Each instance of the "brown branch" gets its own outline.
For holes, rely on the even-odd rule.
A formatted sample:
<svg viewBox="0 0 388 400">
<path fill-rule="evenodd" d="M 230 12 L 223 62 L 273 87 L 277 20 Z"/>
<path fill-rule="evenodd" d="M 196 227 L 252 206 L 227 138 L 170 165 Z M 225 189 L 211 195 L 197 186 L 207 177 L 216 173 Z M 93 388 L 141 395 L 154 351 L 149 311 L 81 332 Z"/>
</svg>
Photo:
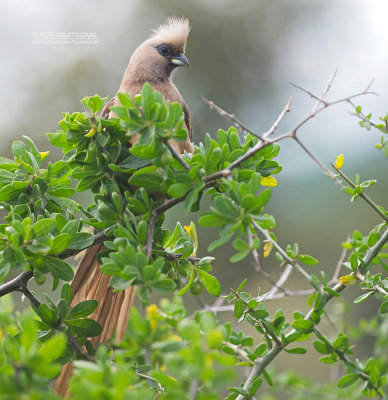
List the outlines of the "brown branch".
<svg viewBox="0 0 388 400">
<path fill-rule="evenodd" d="M 343 186 L 341 182 L 337 179 L 336 175 L 322 164 L 312 153 L 300 140 L 296 135 L 292 137 L 299 145 L 320 168 L 325 174 L 333 179 L 338 185 L 343 190 Z"/>
<path fill-rule="evenodd" d="M 280 124 L 280 123 L 287 113 L 291 111 L 291 107 L 290 109 L 291 103 L 293 98 L 291 97 L 288 102 L 279 115 L 276 121 L 266 133 L 264 133 L 263 137 L 266 139 L 274 133 L 277 129 Z"/>
<path fill-rule="evenodd" d="M 330 90 L 333 82 L 336 76 L 338 68 L 334 71 L 334 72 L 329 81 L 325 89 L 312 110 L 312 112 L 315 112 L 318 108 L 321 103 L 325 104 L 324 103 L 326 102 L 323 101 L 326 96 Z"/>
<path fill-rule="evenodd" d="M 67 334 L 68 342 L 75 352 L 80 355 L 84 357 L 86 360 L 91 361 L 95 361 L 95 357 L 91 355 L 80 345 L 79 344 L 76 338 L 72 336 L 68 331 Z"/>
</svg>

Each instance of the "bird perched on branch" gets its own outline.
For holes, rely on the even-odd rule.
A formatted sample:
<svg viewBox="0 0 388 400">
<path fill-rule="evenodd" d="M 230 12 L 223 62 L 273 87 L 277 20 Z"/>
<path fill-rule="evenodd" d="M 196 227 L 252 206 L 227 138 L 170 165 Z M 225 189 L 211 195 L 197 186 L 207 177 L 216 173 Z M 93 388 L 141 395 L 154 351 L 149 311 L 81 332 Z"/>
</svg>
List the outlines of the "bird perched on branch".
<svg viewBox="0 0 388 400">
<path fill-rule="evenodd" d="M 179 66 L 188 66 L 188 61 L 184 53 L 187 39 L 190 29 L 189 20 L 181 18 L 169 18 L 165 23 L 154 29 L 152 35 L 139 46 L 134 52 L 125 71 L 120 87 L 118 91 L 129 93 L 132 97 L 141 92 L 143 86 L 146 81 L 164 96 L 165 101 L 181 103 L 185 116 L 185 125 L 190 137 L 183 143 L 179 143 L 172 140 L 170 144 L 180 153 L 193 151 L 192 138 L 192 130 L 190 114 L 186 103 L 171 79 L 172 72 Z M 109 285 L 110 277 L 101 272 L 96 256 L 103 248 L 103 244 L 97 244 L 88 249 L 79 264 L 72 284 L 73 298 L 71 305 L 73 306 L 81 301 L 94 299 L 100 303 L 91 317 L 104 327 L 101 335 L 91 340 L 94 346 L 112 338 L 116 330 L 116 342 L 122 341 L 128 320 L 134 297 L 134 288 L 130 287 L 124 291 L 114 293 Z M 72 372 L 72 367 L 69 362 L 63 369 L 57 381 L 55 391 L 64 397 L 68 392 L 68 381 Z M 110 117 L 114 116 L 109 107 L 120 104 L 115 96 L 107 104 L 102 113 L 103 116 Z M 130 140 L 133 145 L 138 139 L 138 135 L 134 135 Z"/>
</svg>

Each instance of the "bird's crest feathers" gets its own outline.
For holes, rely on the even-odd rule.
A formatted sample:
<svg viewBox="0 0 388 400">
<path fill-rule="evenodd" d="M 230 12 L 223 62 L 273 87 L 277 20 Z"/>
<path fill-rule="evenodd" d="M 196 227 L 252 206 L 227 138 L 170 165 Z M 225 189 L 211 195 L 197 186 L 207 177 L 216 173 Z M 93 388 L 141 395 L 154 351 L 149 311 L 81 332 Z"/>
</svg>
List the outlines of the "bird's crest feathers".
<svg viewBox="0 0 388 400">
<path fill-rule="evenodd" d="M 163 43 L 172 44 L 183 49 L 185 48 L 186 41 L 191 28 L 188 19 L 185 18 L 169 17 L 165 23 L 160 25 L 154 29 L 153 28 L 151 38 L 159 42 L 159 43 Z"/>
</svg>

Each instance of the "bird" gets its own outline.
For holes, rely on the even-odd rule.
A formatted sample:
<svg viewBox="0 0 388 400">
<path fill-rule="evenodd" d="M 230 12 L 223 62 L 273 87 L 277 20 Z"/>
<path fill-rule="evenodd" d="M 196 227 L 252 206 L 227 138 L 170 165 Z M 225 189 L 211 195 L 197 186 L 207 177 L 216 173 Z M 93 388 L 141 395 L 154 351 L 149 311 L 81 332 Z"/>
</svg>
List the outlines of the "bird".
<svg viewBox="0 0 388 400">
<path fill-rule="evenodd" d="M 130 58 L 129 63 L 124 73 L 118 92 L 127 93 L 132 97 L 140 93 L 144 84 L 148 82 L 152 88 L 159 91 L 164 97 L 165 102 L 178 102 L 183 108 L 185 120 L 185 127 L 188 133 L 188 138 L 184 143 L 171 140 L 170 143 L 180 155 L 185 151 L 189 153 L 193 152 L 191 116 L 187 104 L 171 79 L 177 67 L 190 65 L 185 54 L 187 39 L 191 28 L 188 18 L 169 17 L 164 23 L 153 29 L 151 35 L 137 47 Z M 78 266 L 71 286 L 73 295 L 71 305 L 73 306 L 84 300 L 98 300 L 98 306 L 90 317 L 100 323 L 103 328 L 102 334 L 91 339 L 93 346 L 111 339 L 116 332 L 116 343 L 121 342 L 128 322 L 130 311 L 134 300 L 135 288 L 131 287 L 123 291 L 114 292 L 109 285 L 110 277 L 101 272 L 97 258 L 97 254 L 104 249 L 103 244 L 96 244 L 87 249 Z M 69 361 L 63 368 L 56 382 L 55 392 L 63 397 L 69 395 L 68 382 L 72 374 L 73 367 Z M 110 107 L 120 105 L 118 97 L 114 96 L 106 105 L 100 114 L 107 119 L 115 116 Z M 138 133 L 129 140 L 132 145 L 140 138 Z"/>
</svg>

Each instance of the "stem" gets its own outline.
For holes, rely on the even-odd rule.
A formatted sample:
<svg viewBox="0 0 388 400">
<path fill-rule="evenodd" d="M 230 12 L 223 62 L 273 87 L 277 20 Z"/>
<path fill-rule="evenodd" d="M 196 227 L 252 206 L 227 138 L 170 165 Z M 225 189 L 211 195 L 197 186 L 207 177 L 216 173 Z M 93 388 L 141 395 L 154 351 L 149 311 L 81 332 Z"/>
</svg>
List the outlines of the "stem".
<svg viewBox="0 0 388 400">
<path fill-rule="evenodd" d="M 388 222 L 388 218 L 373 201 L 370 197 L 363 192 L 357 195 L 362 198 L 383 218 L 385 222 Z M 356 187 L 356 184 L 339 169 L 339 168 L 335 167 L 335 165 L 331 164 L 332 166 L 338 173 L 348 184 L 354 188 Z"/>
<path fill-rule="evenodd" d="M 272 242 L 274 246 L 278 251 L 287 261 L 304 279 L 308 281 L 313 288 L 315 288 L 315 285 L 309 274 L 297 263 L 287 255 L 287 254 L 272 238 L 268 233 L 267 231 L 262 228 L 261 228 L 254 220 L 253 225 L 257 230 L 261 232 L 264 237 L 268 240 Z"/>
<path fill-rule="evenodd" d="M 168 147 L 173 156 L 185 169 L 189 171 L 191 169 L 189 165 L 186 162 L 180 155 L 176 150 L 172 144 L 168 141 L 167 144 Z"/>
</svg>

